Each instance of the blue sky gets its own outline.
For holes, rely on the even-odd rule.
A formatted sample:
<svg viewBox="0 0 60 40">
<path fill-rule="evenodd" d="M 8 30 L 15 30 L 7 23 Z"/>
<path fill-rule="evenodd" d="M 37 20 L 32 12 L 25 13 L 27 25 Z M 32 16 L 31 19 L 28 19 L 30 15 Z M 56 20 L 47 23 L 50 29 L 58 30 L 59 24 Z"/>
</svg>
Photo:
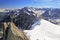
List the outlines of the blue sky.
<svg viewBox="0 0 60 40">
<path fill-rule="evenodd" d="M 30 7 L 41 7 L 44 8 L 42 7 L 48 8 L 52 8 L 50 7 L 55 8 L 60 8 L 60 0 L 0 0 L 0 8 L 18 8 L 27 7 L 25 6 Z"/>
</svg>

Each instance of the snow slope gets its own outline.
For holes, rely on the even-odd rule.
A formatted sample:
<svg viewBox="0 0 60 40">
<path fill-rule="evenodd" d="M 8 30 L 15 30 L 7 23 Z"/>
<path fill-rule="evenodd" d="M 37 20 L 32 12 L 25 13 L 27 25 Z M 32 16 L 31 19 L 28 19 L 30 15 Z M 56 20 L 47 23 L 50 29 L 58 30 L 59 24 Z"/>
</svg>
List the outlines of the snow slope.
<svg viewBox="0 0 60 40">
<path fill-rule="evenodd" d="M 32 25 L 31 30 L 24 30 L 24 32 L 30 39 L 31 40 L 60 40 L 60 26 L 53 24 L 43 19 L 40 19 L 42 20 L 38 20 L 35 24 Z"/>
</svg>

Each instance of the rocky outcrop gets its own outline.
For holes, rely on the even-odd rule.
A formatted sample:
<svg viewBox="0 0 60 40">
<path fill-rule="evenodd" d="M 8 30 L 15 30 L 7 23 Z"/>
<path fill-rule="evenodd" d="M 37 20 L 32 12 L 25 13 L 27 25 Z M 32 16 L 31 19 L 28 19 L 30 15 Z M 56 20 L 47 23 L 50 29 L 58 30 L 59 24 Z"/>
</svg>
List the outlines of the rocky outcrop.
<svg viewBox="0 0 60 40">
<path fill-rule="evenodd" d="M 5 34 L 3 35 L 3 40 L 29 40 L 26 35 L 20 30 L 15 25 L 14 23 L 8 22 L 8 23 L 4 23 L 4 27 L 6 28 L 4 29 L 5 31 L 3 32 Z M 5 29 L 6 29 L 6 30 Z"/>
</svg>

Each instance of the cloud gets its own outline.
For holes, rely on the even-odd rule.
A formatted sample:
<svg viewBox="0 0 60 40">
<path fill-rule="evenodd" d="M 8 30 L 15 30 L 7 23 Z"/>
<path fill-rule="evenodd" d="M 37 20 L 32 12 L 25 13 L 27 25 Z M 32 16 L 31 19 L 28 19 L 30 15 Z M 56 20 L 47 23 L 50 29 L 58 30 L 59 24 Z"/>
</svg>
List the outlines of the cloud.
<svg viewBox="0 0 60 40">
<path fill-rule="evenodd" d="M 60 5 L 60 0 L 53 0 L 51 3 L 55 5 Z"/>
<path fill-rule="evenodd" d="M 53 0 L 34 0 L 32 1 L 39 2 L 51 2 Z"/>
<path fill-rule="evenodd" d="M 39 5 L 41 7 L 59 7 L 60 5 L 60 0 L 33 0 L 34 3 L 35 1 L 35 5 L 37 2 L 37 7 Z"/>
<path fill-rule="evenodd" d="M 51 8 L 53 6 L 44 5 L 46 6 L 40 6 L 40 8 Z"/>
<path fill-rule="evenodd" d="M 38 2 L 48 2 L 51 3 L 49 2 L 55 3 L 53 2 L 58 3 L 60 3 L 60 0 L 33 0 L 31 1 Z"/>
</svg>

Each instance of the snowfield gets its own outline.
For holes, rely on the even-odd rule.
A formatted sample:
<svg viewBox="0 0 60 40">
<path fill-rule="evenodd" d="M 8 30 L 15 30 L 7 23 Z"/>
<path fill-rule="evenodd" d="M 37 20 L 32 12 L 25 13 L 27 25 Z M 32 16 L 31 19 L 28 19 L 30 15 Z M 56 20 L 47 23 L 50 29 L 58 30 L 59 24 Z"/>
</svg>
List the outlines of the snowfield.
<svg viewBox="0 0 60 40">
<path fill-rule="evenodd" d="M 36 21 L 38 22 L 34 22 L 36 23 L 32 25 L 31 30 L 24 30 L 24 33 L 28 36 L 30 40 L 60 40 L 60 26 L 54 24 L 47 21 L 43 19 L 40 20 Z"/>
</svg>

